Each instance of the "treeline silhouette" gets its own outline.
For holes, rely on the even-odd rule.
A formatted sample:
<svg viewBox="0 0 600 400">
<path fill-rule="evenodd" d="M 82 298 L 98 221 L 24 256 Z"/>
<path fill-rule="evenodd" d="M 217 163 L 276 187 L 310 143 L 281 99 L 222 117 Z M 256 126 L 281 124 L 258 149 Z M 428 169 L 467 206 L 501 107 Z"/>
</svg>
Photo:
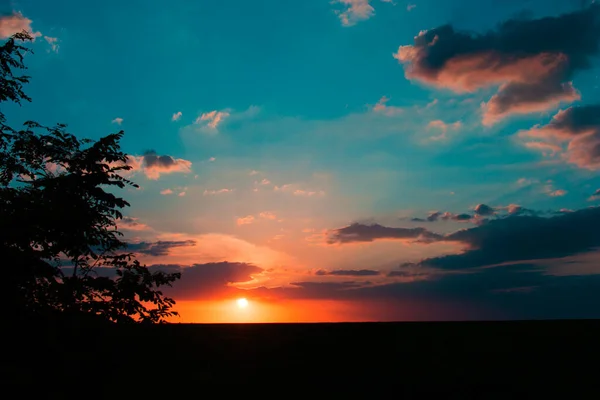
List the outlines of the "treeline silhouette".
<svg viewBox="0 0 600 400">
<path fill-rule="evenodd" d="M 120 189 L 138 186 L 119 174 L 132 168 L 127 164 L 128 156 L 119 147 L 124 131 L 107 135 L 98 140 L 80 139 L 68 132 L 66 125 L 45 126 L 33 121 L 26 121 L 21 129 L 11 128 L 4 112 L 5 104 L 31 101 L 23 89 L 31 77 L 19 74 L 26 70 L 24 59 L 32 50 L 24 45 L 33 39 L 26 31 L 10 37 L 0 48 L 0 259 L 3 265 L 0 294 L 5 312 L 4 319 L 16 323 L 63 320 L 80 322 L 157 323 L 177 314 L 173 309 L 174 300 L 163 295 L 159 287 L 169 285 L 181 277 L 176 273 L 152 272 L 127 252 L 122 232 L 117 229 L 117 221 L 123 217 L 122 210 L 130 204 L 115 193 Z M 98 270 L 109 268 L 112 273 L 99 275 Z"/>
</svg>

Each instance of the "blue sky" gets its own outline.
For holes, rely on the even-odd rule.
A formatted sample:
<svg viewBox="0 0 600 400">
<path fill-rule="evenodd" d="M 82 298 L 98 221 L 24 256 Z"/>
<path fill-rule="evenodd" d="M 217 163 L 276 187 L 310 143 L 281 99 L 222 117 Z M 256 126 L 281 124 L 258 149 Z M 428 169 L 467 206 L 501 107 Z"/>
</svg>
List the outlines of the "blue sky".
<svg viewBox="0 0 600 400">
<path fill-rule="evenodd" d="M 480 203 L 501 210 L 514 203 L 532 210 L 583 209 L 595 204 L 590 198 L 600 185 L 597 166 L 575 150 L 549 150 L 558 144 L 548 138 L 542 150 L 525 145 L 533 128 L 547 126 L 561 109 L 598 104 L 598 51 L 584 54 L 590 65 L 575 67 L 560 80 L 561 93 L 515 106 L 488 125 L 485 121 L 486 109 L 505 84 L 522 81 L 527 69 L 535 70 L 544 48 L 521 59 L 534 64 L 517 67 L 505 60 L 521 53 L 508 54 L 502 61 L 507 71 L 437 69 L 435 77 L 426 67 L 434 59 L 400 59 L 400 45 L 417 49 L 420 32 L 432 33 L 449 23 L 456 31 L 485 34 L 509 19 L 525 21 L 579 12 L 590 3 L 577 0 L 454 0 L 401 0 L 205 1 L 110 0 L 101 2 L 14 0 L 0 9 L 5 18 L 16 14 L 27 28 L 40 33 L 27 60 L 32 81 L 26 90 L 34 102 L 18 107 L 7 106 L 7 116 L 16 123 L 33 118 L 45 124 L 64 122 L 75 135 L 96 138 L 123 128 L 123 150 L 139 158 L 148 150 L 171 157 L 175 166 L 154 176 L 142 157 L 134 177 L 143 189 L 126 194 L 132 205 L 129 215 L 148 228 L 130 231 L 131 239 L 150 241 L 166 237 L 200 237 L 222 243 L 193 254 L 201 259 L 171 262 L 184 264 L 220 261 L 259 262 L 266 258 L 279 267 L 293 263 L 295 270 L 381 268 L 464 250 L 461 246 L 440 243 L 429 246 L 376 243 L 358 250 L 307 246 L 318 235 L 357 222 L 396 227 L 417 225 L 410 218 L 423 218 L 433 211 L 477 214 L 474 209 Z M 465 223 L 436 221 L 427 229 L 446 232 L 479 225 L 479 219 Z M 288 278 L 267 275 L 252 280 L 273 287 L 290 283 Z M 559 49 L 550 55 L 564 54 L 574 60 L 581 50 Z M 446 66 L 464 59 L 460 54 L 446 57 Z M 479 54 L 493 54 L 484 47 Z M 480 85 L 476 79 L 492 79 Z"/>
</svg>

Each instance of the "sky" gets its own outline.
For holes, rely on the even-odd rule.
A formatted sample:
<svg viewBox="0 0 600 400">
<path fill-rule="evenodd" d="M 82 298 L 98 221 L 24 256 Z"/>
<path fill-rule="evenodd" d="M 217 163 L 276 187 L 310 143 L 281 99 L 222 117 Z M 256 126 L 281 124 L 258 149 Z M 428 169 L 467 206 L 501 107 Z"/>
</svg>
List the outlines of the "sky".
<svg viewBox="0 0 600 400">
<path fill-rule="evenodd" d="M 4 0 L 0 2 L 0 41 L 25 28 L 36 37 L 26 61 L 32 79 L 26 90 L 33 102 L 3 109 L 12 124 L 32 119 L 45 124 L 66 123 L 71 134 L 95 139 L 124 129 L 122 145 L 133 168 L 127 175 L 141 186 L 121 193 L 131 204 L 119 226 L 139 259 L 153 270 L 182 272 L 182 279 L 164 292 L 177 300 L 175 322 L 301 322 L 600 318 L 600 174 L 600 6 L 588 0 L 310 0 L 132 1 Z"/>
</svg>

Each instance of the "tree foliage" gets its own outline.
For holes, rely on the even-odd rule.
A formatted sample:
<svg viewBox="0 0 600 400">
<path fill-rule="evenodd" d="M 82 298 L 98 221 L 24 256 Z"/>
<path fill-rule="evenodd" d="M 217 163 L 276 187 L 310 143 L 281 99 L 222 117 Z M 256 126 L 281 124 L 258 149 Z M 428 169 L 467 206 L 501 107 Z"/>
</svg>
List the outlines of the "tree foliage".
<svg viewBox="0 0 600 400">
<path fill-rule="evenodd" d="M 90 315 L 116 322 L 159 322 L 177 313 L 171 310 L 175 300 L 163 295 L 159 288 L 173 283 L 180 275 L 151 271 L 136 260 L 133 254 L 126 252 L 126 244 L 117 228 L 117 221 L 123 217 L 121 210 L 129 206 L 128 202 L 114 194 L 118 189 L 138 186 L 122 175 L 133 167 L 127 165 L 128 157 L 119 147 L 123 131 L 105 136 L 98 140 L 80 139 L 67 132 L 67 125 L 60 124 L 50 128 L 28 120 L 20 131 L 9 127 L 4 114 L 0 108 L 0 258 L 3 264 L 4 286 L 1 290 L 5 305 L 18 315 Z M 32 38 L 24 32 L 15 35 L 0 46 L 0 105 L 32 100 L 23 92 L 23 85 L 29 82 L 29 76 L 15 76 L 16 71 L 25 70 L 24 55 L 31 51 L 22 44 Z"/>
</svg>

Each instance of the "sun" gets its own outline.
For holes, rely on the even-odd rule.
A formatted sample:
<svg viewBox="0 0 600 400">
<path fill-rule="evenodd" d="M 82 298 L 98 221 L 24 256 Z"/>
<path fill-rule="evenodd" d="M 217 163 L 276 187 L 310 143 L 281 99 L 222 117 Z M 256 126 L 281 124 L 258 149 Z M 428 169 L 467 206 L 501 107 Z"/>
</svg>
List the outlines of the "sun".
<svg viewBox="0 0 600 400">
<path fill-rule="evenodd" d="M 237 303 L 238 308 L 243 309 L 247 308 L 249 303 L 247 299 L 245 298 L 239 298 L 241 299 L 237 299 L 236 303 Z"/>
</svg>

